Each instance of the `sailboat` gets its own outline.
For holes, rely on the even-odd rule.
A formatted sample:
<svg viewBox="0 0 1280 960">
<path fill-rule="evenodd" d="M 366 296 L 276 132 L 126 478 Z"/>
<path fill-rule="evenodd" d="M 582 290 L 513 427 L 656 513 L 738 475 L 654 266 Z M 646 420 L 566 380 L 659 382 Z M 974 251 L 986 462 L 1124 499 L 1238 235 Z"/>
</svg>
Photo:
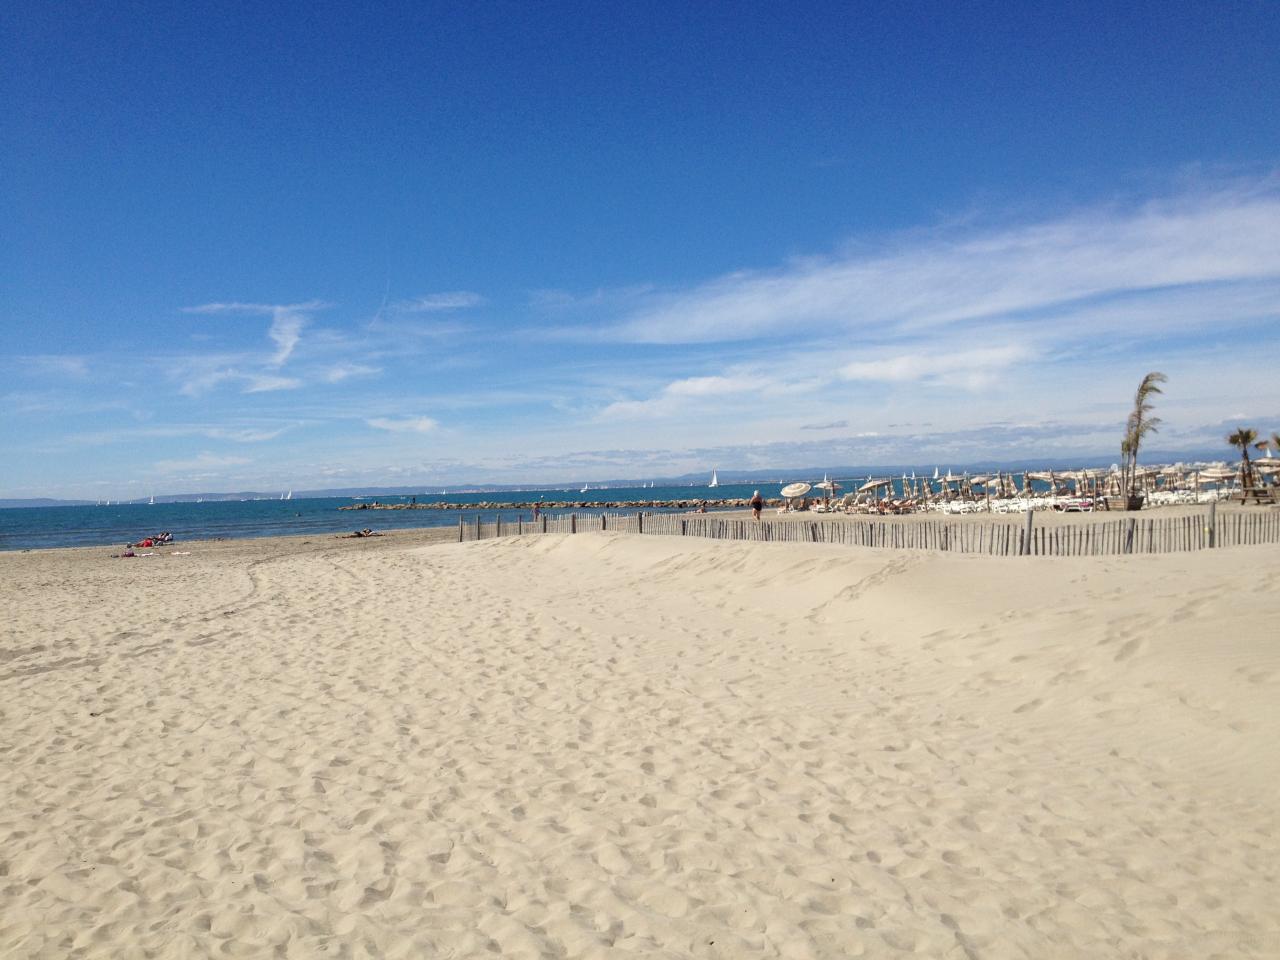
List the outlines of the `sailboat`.
<svg viewBox="0 0 1280 960">
<path fill-rule="evenodd" d="M 589 489 L 589 484 L 584 483 L 584 485 L 579 492 L 584 493 L 588 492 L 590 488 Z"/>
<path fill-rule="evenodd" d="M 719 486 L 717 471 L 713 467 L 713 471 L 708 486 L 710 488 L 714 488 Z"/>
<path fill-rule="evenodd" d="M 281 500 L 291 500 L 292 496 L 292 492 L 291 490 L 286 493 L 281 495 Z"/>
<path fill-rule="evenodd" d="M 149 505 L 155 505 L 155 502 L 154 495 L 151 495 L 149 501 Z"/>
</svg>

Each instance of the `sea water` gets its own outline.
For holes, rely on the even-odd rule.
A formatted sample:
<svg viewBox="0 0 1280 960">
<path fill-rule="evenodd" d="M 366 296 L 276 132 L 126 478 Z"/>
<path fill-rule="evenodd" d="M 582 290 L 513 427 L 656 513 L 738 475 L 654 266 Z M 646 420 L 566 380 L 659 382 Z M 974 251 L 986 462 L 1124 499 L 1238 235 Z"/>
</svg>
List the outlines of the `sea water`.
<svg viewBox="0 0 1280 960">
<path fill-rule="evenodd" d="M 362 529 L 387 530 L 456 526 L 460 516 L 472 522 L 478 513 L 483 521 L 531 519 L 530 508 L 505 507 L 496 509 L 338 510 L 363 503 L 409 504 L 410 495 L 329 498 L 257 499 L 237 501 L 172 502 L 0 509 L 0 550 L 124 544 L 167 530 L 176 541 L 339 533 Z M 590 507 L 547 511 L 548 513 L 599 514 L 603 503 L 621 501 L 656 501 L 747 498 L 759 487 L 765 496 L 777 495 L 775 485 L 723 484 L 716 488 L 692 486 L 618 487 L 588 490 L 536 490 L 416 495 L 417 503 L 489 504 L 526 504 L 536 502 L 566 502 L 594 504 Z"/>
</svg>

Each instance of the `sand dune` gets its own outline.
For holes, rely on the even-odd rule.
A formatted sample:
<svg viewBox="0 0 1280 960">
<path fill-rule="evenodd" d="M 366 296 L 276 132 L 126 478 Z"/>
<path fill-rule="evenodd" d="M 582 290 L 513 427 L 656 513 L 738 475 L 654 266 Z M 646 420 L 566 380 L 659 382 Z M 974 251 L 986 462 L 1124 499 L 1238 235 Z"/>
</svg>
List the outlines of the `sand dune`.
<svg viewBox="0 0 1280 960">
<path fill-rule="evenodd" d="M 592 534 L 421 547 L 399 542 L 269 542 L 125 562 L 86 550 L 0 555 L 9 618 L 0 648 L 0 956 L 9 957 L 949 957 L 1280 957 L 1280 650 L 1280 552 L 1264 547 L 1179 556 L 1033 561 Z"/>
</svg>

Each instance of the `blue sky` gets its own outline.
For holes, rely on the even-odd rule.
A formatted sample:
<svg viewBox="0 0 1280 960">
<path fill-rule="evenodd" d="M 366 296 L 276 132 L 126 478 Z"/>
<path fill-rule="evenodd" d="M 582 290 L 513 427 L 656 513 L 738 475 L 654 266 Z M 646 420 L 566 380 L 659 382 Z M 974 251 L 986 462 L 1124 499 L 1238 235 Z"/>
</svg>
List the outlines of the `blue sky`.
<svg viewBox="0 0 1280 960">
<path fill-rule="evenodd" d="M 1133 387 L 1148 369 L 1169 374 L 1158 447 L 1212 449 L 1237 421 L 1280 430 L 1280 6 L 1232 4 L 523 4 L 286 5 L 10 4 L 0 16 L 0 319 L 2 495 L 113 497 L 223 489 L 647 478 L 692 470 L 1104 455 L 1113 450 Z"/>
</svg>

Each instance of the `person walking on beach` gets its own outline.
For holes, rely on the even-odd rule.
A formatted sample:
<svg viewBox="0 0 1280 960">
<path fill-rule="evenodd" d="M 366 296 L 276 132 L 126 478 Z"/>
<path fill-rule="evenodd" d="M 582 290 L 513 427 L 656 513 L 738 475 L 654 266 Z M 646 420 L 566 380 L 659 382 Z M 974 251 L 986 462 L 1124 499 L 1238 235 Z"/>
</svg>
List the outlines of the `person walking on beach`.
<svg viewBox="0 0 1280 960">
<path fill-rule="evenodd" d="M 761 513 L 763 505 L 763 500 L 758 489 L 754 491 L 750 504 L 752 510 L 753 520 L 759 520 L 761 517 Z"/>
</svg>

